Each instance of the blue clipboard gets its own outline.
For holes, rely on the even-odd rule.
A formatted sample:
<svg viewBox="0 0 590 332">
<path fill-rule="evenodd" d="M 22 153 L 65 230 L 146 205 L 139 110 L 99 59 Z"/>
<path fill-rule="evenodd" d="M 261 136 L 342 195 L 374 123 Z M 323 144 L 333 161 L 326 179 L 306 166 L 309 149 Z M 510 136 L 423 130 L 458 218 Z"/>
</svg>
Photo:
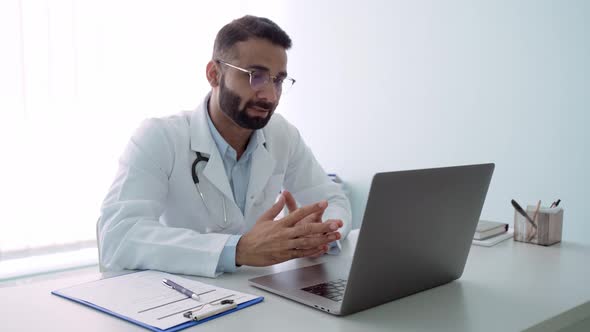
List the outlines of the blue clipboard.
<svg viewBox="0 0 590 332">
<path fill-rule="evenodd" d="M 186 328 L 200 324 L 245 308 L 263 301 L 264 297 L 259 297 L 244 303 L 240 304 L 235 308 L 222 312 L 218 314 L 198 321 L 192 320 L 180 324 L 164 330 L 141 322 L 130 318 L 89 302 L 70 296 L 63 294 L 59 290 L 51 291 L 51 294 L 76 302 L 90 307 L 110 315 L 127 321 L 155 332 L 164 332 L 162 331 L 170 332 L 179 331 Z"/>
</svg>

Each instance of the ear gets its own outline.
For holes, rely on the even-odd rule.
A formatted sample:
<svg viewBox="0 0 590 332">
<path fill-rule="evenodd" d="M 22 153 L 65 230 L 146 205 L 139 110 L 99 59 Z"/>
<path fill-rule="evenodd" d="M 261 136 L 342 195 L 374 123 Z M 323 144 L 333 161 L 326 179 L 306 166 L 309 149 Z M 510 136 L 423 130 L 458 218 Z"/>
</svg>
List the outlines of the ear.
<svg viewBox="0 0 590 332">
<path fill-rule="evenodd" d="M 220 74 L 218 69 L 219 69 L 215 62 L 212 60 L 207 64 L 206 71 L 206 75 L 207 79 L 209 82 L 211 87 L 216 87 L 219 85 L 219 81 L 221 74 Z"/>
</svg>

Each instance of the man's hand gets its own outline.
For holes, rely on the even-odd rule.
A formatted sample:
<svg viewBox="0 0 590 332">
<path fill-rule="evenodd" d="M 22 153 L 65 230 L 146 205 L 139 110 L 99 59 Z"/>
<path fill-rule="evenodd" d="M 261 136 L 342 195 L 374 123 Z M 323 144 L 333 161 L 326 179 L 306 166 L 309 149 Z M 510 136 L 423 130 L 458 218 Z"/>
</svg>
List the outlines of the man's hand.
<svg viewBox="0 0 590 332">
<path fill-rule="evenodd" d="M 236 265 L 266 266 L 276 264 L 295 258 L 317 256 L 327 252 L 329 243 L 341 238 L 340 234 L 337 230 L 343 225 L 341 221 L 315 222 L 322 215 L 328 204 L 324 201 L 296 209 L 287 216 L 275 222 L 274 218 L 278 215 L 285 205 L 285 197 L 282 193 L 277 202 L 260 217 L 252 229 L 241 237 L 236 248 Z"/>
<path fill-rule="evenodd" d="M 297 204 L 294 198 L 291 193 L 287 191 L 283 191 L 283 193 L 289 213 L 291 213 L 297 210 Z M 320 212 L 316 213 L 314 218 L 307 218 L 299 223 L 301 224 L 310 222 L 311 223 L 322 223 L 323 211 Z M 342 220 L 338 219 L 330 219 L 325 222 L 337 222 L 343 224 Z M 326 253 L 324 252 L 318 253 L 320 254 L 310 256 L 308 257 L 315 258 L 319 257 Z M 315 237 L 320 236 L 320 234 L 313 234 L 306 237 Z"/>
</svg>

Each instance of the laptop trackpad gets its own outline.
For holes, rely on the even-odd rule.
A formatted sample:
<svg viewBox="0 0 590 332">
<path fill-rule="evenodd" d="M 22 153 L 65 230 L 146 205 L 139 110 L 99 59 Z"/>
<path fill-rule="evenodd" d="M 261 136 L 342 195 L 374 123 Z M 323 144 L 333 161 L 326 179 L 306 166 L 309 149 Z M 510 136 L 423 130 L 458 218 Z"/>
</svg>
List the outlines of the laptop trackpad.
<svg viewBox="0 0 590 332">
<path fill-rule="evenodd" d="M 324 282 L 340 279 L 347 279 L 348 274 L 350 267 L 350 262 L 346 260 L 338 260 L 333 262 L 317 264 L 315 265 L 282 272 L 251 279 L 250 282 L 268 288 L 280 290 L 297 290 Z"/>
</svg>

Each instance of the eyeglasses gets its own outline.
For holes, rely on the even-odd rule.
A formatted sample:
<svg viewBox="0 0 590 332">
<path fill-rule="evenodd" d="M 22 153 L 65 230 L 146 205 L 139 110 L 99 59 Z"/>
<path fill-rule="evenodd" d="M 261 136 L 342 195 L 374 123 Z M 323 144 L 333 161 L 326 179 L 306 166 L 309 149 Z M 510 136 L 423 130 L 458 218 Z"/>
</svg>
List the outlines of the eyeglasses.
<svg viewBox="0 0 590 332">
<path fill-rule="evenodd" d="M 216 62 L 227 66 L 243 72 L 249 74 L 249 81 L 251 88 L 255 91 L 260 91 L 265 88 L 267 84 L 269 84 L 272 80 L 274 86 L 278 93 L 286 93 L 294 84 L 296 82 L 295 79 L 289 77 L 275 76 L 270 75 L 269 71 L 264 69 L 260 69 L 250 70 L 242 68 L 220 60 L 215 60 Z"/>
</svg>

